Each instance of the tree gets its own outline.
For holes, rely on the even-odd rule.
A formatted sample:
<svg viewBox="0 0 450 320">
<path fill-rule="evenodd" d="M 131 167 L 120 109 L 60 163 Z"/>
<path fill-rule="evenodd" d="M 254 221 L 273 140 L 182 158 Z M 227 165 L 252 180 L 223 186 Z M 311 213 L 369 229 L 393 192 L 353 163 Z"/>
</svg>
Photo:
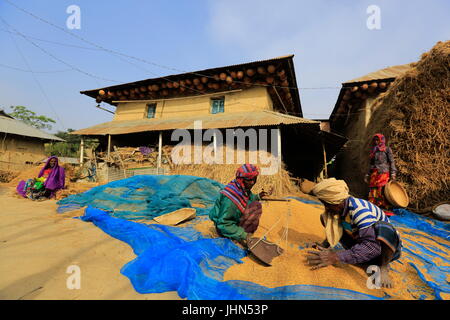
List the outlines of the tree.
<svg viewBox="0 0 450 320">
<path fill-rule="evenodd" d="M 53 142 L 45 144 L 46 154 L 49 155 L 69 157 L 79 157 L 79 153 L 81 140 L 81 136 L 77 135 L 69 134 L 75 130 L 69 128 L 66 132 L 62 131 L 59 131 L 54 135 L 65 140 L 65 142 Z M 98 139 L 85 139 L 84 144 L 86 148 L 95 148 L 99 145 Z"/>
<path fill-rule="evenodd" d="M 9 115 L 18 120 L 20 120 L 29 125 L 34 127 L 38 129 L 45 129 L 52 130 L 52 123 L 56 123 L 56 121 L 50 118 L 41 115 L 41 116 L 38 115 L 24 106 L 10 106 L 12 111 Z"/>
</svg>

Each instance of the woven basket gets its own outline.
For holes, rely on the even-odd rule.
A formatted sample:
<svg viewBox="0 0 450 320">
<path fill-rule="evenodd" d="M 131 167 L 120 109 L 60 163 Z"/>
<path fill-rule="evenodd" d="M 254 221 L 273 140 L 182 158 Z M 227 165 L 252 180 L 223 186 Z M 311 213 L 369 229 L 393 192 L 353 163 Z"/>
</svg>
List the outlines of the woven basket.
<svg viewBox="0 0 450 320">
<path fill-rule="evenodd" d="M 408 206 L 409 202 L 409 198 L 407 193 L 405 189 L 399 182 L 390 180 L 386 185 L 384 189 L 384 193 L 386 198 L 390 204 L 396 207 L 406 208 Z"/>
</svg>

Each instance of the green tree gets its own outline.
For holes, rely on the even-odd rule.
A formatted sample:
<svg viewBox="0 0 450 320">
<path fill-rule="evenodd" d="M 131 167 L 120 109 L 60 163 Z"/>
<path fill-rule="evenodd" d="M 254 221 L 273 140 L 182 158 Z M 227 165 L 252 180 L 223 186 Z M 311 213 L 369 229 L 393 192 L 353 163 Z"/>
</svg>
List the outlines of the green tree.
<svg viewBox="0 0 450 320">
<path fill-rule="evenodd" d="M 24 106 L 9 106 L 13 110 L 8 114 L 12 117 L 38 129 L 45 129 L 52 130 L 52 124 L 56 123 L 56 121 L 50 118 L 40 115 L 40 116 L 35 113 Z"/>
<path fill-rule="evenodd" d="M 69 134 L 75 130 L 69 128 L 66 132 L 62 131 L 59 131 L 54 135 L 65 140 L 64 142 L 52 142 L 45 145 L 46 154 L 50 156 L 51 155 L 62 157 L 79 157 L 80 146 L 81 140 L 81 136 L 77 135 Z M 84 144 L 86 148 L 95 148 L 99 145 L 98 139 L 85 139 Z"/>
</svg>

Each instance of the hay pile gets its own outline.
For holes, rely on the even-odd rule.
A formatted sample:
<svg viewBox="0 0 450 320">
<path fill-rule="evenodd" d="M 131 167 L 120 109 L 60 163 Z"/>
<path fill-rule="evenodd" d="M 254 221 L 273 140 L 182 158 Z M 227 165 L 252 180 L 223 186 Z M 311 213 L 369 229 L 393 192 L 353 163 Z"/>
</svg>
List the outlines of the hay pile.
<svg viewBox="0 0 450 320">
<path fill-rule="evenodd" d="M 449 142 L 450 132 L 450 41 L 437 43 L 429 52 L 425 53 L 417 63 L 413 64 L 411 70 L 395 80 L 387 91 L 379 96 L 373 106 L 374 112 L 366 132 L 367 141 L 364 146 L 365 150 L 369 150 L 369 144 L 374 133 L 380 132 L 385 135 L 388 143 L 392 147 L 399 172 L 397 179 L 405 184 L 411 201 L 410 206 L 415 209 L 421 209 L 429 207 L 441 201 L 450 200 L 450 146 Z M 368 159 L 364 159 L 361 168 L 368 168 Z"/>
<path fill-rule="evenodd" d="M 16 177 L 17 173 L 10 171 L 0 170 L 0 183 L 7 183 L 9 182 Z"/>
<path fill-rule="evenodd" d="M 224 164 L 220 165 L 208 165 L 205 164 L 201 165 L 176 165 L 170 172 L 171 176 L 177 174 L 184 175 L 189 175 L 208 178 L 219 182 L 223 184 L 228 184 L 231 180 L 235 178 L 236 171 L 239 166 L 235 164 L 231 165 Z M 261 175 L 259 176 L 255 185 L 252 190 L 252 192 L 257 193 L 261 192 L 264 188 L 264 191 L 268 192 L 272 186 L 273 189 L 272 196 L 284 196 L 288 194 L 302 194 L 299 188 L 291 179 L 289 172 L 283 169 L 274 175 Z"/>
<path fill-rule="evenodd" d="M 266 151 L 246 151 L 242 150 L 241 158 L 237 150 L 223 145 L 221 151 L 222 157 L 221 164 L 178 164 L 175 160 L 170 169 L 170 175 L 189 175 L 208 178 L 219 182 L 223 184 L 228 184 L 231 180 L 235 178 L 236 171 L 243 163 L 252 163 L 260 168 L 260 174 L 256 183 L 251 192 L 258 193 L 263 190 L 268 191 L 273 188 L 272 196 L 283 196 L 289 194 L 299 194 L 303 195 L 297 181 L 291 177 L 290 173 L 284 169 L 284 163 L 279 171 L 273 161 L 266 164 L 260 163 L 260 159 L 268 159 L 274 155 Z M 181 153 L 178 156 L 190 163 L 194 163 L 194 147 L 190 146 L 192 151 L 190 155 L 185 155 Z M 202 153 L 212 157 L 213 153 L 213 148 L 209 145 L 203 146 Z M 227 157 L 227 153 L 234 155 L 230 158 L 234 164 L 226 164 Z M 262 174 L 264 167 L 269 172 L 275 174 Z M 173 161 L 176 150 L 172 150 L 171 156 Z M 268 170 L 272 167 L 273 171 Z"/>
</svg>

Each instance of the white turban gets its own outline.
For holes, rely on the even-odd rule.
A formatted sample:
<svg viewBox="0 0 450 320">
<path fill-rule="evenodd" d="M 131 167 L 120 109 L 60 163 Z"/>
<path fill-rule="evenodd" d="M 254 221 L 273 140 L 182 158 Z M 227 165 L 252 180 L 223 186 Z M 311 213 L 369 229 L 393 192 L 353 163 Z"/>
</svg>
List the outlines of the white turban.
<svg viewBox="0 0 450 320">
<path fill-rule="evenodd" d="M 325 179 L 315 185 L 311 192 L 322 201 L 332 204 L 338 204 L 340 203 L 349 197 L 349 188 L 344 180 L 337 180 L 334 178 L 328 178 L 330 179 Z"/>
</svg>

